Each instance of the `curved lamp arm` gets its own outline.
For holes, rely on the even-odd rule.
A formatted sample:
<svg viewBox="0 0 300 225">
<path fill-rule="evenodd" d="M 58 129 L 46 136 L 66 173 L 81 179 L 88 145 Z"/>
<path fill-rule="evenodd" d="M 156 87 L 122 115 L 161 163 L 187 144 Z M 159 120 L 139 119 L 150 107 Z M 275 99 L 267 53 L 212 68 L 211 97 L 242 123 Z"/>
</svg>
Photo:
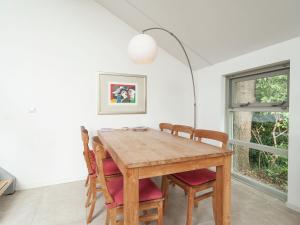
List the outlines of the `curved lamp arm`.
<svg viewBox="0 0 300 225">
<path fill-rule="evenodd" d="M 193 90 L 193 94 L 194 100 L 193 104 L 194 108 L 194 128 L 196 128 L 196 115 L 197 111 L 196 110 L 196 98 L 195 85 L 193 71 L 191 65 L 190 60 L 184 47 L 182 43 L 178 37 L 174 34 L 166 29 L 158 27 L 151 27 L 153 28 L 149 28 L 142 31 L 144 33 L 151 30 L 161 30 L 166 32 L 175 38 L 180 45 L 186 57 L 188 64 L 192 80 Z"/>
</svg>

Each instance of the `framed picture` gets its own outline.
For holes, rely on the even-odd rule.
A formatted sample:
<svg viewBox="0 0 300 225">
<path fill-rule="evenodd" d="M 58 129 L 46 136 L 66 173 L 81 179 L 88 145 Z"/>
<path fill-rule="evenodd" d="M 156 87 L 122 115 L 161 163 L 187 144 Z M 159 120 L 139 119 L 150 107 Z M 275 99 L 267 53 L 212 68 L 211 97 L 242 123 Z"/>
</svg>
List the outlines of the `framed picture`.
<svg viewBox="0 0 300 225">
<path fill-rule="evenodd" d="M 147 85 L 146 80 L 146 76 L 144 75 L 118 74 L 114 73 L 104 73 L 102 71 L 99 75 L 99 82 L 98 105 L 98 114 L 137 114 L 146 113 L 146 91 Z"/>
</svg>

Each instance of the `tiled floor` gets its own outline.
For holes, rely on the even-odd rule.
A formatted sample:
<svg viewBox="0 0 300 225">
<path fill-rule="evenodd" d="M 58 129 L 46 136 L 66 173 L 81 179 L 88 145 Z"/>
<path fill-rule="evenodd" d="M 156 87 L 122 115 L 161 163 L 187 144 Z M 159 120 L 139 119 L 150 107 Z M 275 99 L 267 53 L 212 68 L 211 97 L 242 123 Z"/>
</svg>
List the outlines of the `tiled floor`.
<svg viewBox="0 0 300 225">
<path fill-rule="evenodd" d="M 0 225 L 85 225 L 86 211 L 84 207 L 85 197 L 85 190 L 83 182 L 74 182 L 72 183 L 64 184 L 16 192 L 15 195 L 0 197 Z M 232 225 L 300 225 L 300 214 L 294 212 L 286 208 L 282 202 L 259 192 L 237 181 L 233 181 L 232 206 Z M 171 188 L 165 219 L 165 225 L 185 225 L 186 198 L 184 194 L 179 188 Z M 193 225 L 210 225 L 214 224 L 212 214 L 210 200 L 205 200 L 194 210 Z M 99 194 L 92 225 L 100 225 L 104 224 L 105 216 L 105 209 L 103 206 L 103 196 Z"/>
</svg>

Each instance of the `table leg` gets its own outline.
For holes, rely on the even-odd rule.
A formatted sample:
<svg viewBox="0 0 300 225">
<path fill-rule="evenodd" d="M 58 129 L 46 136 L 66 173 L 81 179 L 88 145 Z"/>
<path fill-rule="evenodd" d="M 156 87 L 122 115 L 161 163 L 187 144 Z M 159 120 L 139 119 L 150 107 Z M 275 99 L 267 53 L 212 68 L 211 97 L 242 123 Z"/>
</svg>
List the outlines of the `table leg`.
<svg viewBox="0 0 300 225">
<path fill-rule="evenodd" d="M 224 165 L 216 167 L 217 172 L 216 179 L 216 225 L 230 225 L 231 223 L 231 156 L 226 156 L 224 159 Z"/>
<path fill-rule="evenodd" d="M 138 225 L 139 223 L 139 189 L 138 170 L 136 169 L 127 169 L 125 173 L 124 174 L 124 225 Z"/>
</svg>

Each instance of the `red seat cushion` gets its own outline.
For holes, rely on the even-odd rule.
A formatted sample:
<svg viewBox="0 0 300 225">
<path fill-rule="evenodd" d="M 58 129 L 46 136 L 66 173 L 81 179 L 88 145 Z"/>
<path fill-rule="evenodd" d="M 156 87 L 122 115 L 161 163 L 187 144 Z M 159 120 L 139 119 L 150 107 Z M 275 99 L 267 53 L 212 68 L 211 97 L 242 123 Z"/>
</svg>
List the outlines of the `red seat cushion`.
<svg viewBox="0 0 300 225">
<path fill-rule="evenodd" d="M 121 172 L 115 163 L 112 158 L 107 158 L 109 159 L 104 159 L 103 162 L 104 175 L 107 176 L 118 174 Z M 93 151 L 89 151 L 89 157 L 91 165 L 91 168 L 93 172 L 93 173 L 89 175 L 93 175 L 96 174 L 96 170 L 97 166 L 94 152 Z"/>
<path fill-rule="evenodd" d="M 160 189 L 155 185 L 151 179 L 148 178 L 139 180 L 139 201 L 141 202 L 159 199 L 162 198 L 162 193 Z M 107 205 L 108 208 L 112 208 L 123 205 L 123 177 L 117 177 L 113 179 L 111 179 L 107 182 L 107 186 L 108 190 L 112 197 L 114 201 L 114 202 Z"/>
<path fill-rule="evenodd" d="M 216 173 L 213 171 L 206 169 L 201 169 L 197 170 L 178 173 L 172 175 L 174 176 L 185 183 L 191 186 L 195 186 L 203 184 L 216 179 Z"/>
<path fill-rule="evenodd" d="M 103 160 L 104 174 L 106 176 L 118 174 L 120 173 L 120 171 L 116 164 L 113 160 L 112 158 L 108 158 Z"/>
</svg>

